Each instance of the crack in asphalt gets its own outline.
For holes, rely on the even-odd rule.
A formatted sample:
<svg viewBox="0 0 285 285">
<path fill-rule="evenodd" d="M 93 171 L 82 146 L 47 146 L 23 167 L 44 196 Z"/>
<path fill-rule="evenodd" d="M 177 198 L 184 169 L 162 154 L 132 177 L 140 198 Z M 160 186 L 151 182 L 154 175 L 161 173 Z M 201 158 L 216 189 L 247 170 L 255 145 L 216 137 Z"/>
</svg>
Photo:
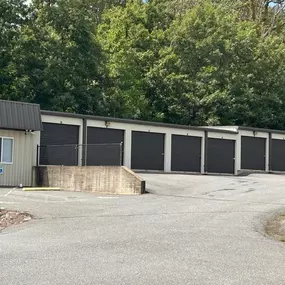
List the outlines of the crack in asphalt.
<svg viewBox="0 0 285 285">
<path fill-rule="evenodd" d="M 152 190 L 147 189 L 147 190 L 150 194 L 158 196 L 171 197 L 187 199 L 207 200 L 213 201 L 228 202 L 235 202 L 249 204 L 255 204 L 266 205 L 281 206 L 285 206 L 285 203 L 277 203 L 259 202 L 249 201 L 239 200 L 229 199 L 217 198 L 205 197 L 197 196 L 193 196 L 187 195 L 189 196 L 178 195 L 162 194 L 154 192 L 152 192 Z"/>
</svg>

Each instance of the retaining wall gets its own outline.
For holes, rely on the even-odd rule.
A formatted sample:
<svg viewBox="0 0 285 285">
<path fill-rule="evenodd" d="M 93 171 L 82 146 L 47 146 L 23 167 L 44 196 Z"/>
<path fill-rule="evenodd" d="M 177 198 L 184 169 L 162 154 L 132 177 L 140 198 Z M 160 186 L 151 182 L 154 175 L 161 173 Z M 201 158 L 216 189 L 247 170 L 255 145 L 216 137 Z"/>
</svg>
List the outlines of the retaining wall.
<svg viewBox="0 0 285 285">
<path fill-rule="evenodd" d="M 37 167 L 34 167 L 34 186 L 45 187 L 58 187 L 66 191 L 73 191 L 88 192 L 104 194 L 143 194 L 145 190 L 145 181 L 126 167 L 114 166 L 41 166 Z"/>
</svg>

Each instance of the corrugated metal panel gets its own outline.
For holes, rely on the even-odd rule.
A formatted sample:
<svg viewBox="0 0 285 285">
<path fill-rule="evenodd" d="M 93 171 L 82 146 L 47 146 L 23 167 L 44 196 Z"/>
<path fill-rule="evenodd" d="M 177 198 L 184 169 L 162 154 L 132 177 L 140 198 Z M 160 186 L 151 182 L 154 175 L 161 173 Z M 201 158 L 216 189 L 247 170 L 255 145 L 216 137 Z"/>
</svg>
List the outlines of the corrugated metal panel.
<svg viewBox="0 0 285 285">
<path fill-rule="evenodd" d="M 38 132 L 34 135 L 21 131 L 9 130 L 0 130 L 0 137 L 11 137 L 14 139 L 13 156 L 13 164 L 1 164 L 0 162 L 0 167 L 3 168 L 3 173 L 0 177 L 0 186 L 17 186 L 21 184 L 25 186 L 30 186 L 32 182 L 32 168 L 36 162 L 37 141 L 39 137 L 39 133 Z"/>
<path fill-rule="evenodd" d="M 42 129 L 40 106 L 36 104 L 32 104 L 19 102 L 8 101 L 0 100 L 0 127 L 1 129 L 24 130 L 28 130 L 37 131 Z"/>
</svg>

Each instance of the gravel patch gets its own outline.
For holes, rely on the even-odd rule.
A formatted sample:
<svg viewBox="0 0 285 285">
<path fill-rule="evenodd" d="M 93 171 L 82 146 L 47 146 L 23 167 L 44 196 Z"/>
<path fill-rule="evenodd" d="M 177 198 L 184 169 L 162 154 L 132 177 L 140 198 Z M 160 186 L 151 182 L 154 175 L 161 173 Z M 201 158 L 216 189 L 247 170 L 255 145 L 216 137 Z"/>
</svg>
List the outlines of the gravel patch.
<svg viewBox="0 0 285 285">
<path fill-rule="evenodd" d="M 273 217 L 274 218 L 269 219 L 265 227 L 265 230 L 268 235 L 277 240 L 283 242 L 285 242 L 285 214 L 278 214 Z"/>
<path fill-rule="evenodd" d="M 4 209 L 0 209 L 0 231 L 10 226 L 15 225 L 21 224 L 31 219 L 31 215 L 28 215 L 30 214 L 15 211 L 11 211 Z"/>
</svg>

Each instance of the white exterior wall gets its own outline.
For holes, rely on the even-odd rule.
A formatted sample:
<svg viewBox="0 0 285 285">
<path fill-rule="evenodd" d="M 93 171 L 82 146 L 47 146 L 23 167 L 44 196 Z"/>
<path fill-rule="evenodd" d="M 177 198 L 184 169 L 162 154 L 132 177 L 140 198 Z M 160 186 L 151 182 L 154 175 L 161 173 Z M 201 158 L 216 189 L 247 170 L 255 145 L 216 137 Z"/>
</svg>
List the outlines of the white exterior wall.
<svg viewBox="0 0 285 285">
<path fill-rule="evenodd" d="M 40 140 L 40 132 L 34 132 L 34 134 L 29 133 L 25 133 L 25 131 L 5 130 L 0 130 L 0 137 L 10 137 L 14 139 L 13 146 L 13 162 L 10 164 L 4 163 L 0 163 L 0 167 L 3 168 L 3 173 L 0 177 L 0 186 L 18 186 L 21 184 L 24 186 L 32 186 L 32 170 L 33 166 L 36 166 L 37 150 L 37 146 Z"/>
<path fill-rule="evenodd" d="M 238 126 L 205 126 L 203 127 L 208 128 L 220 130 L 225 130 L 237 132 L 238 130 Z"/>
<path fill-rule="evenodd" d="M 285 134 L 282 134 L 272 133 L 272 139 L 285 140 Z"/>
<path fill-rule="evenodd" d="M 81 145 L 83 144 L 83 120 L 80 118 L 75 118 L 56 116 L 46 115 L 42 115 L 42 122 L 45 123 L 50 123 L 68 125 L 72 125 L 79 126 L 79 133 L 78 144 Z M 78 163 L 80 167 L 82 164 L 82 151 L 78 151 Z"/>
<path fill-rule="evenodd" d="M 224 139 L 233 140 L 237 140 L 237 134 L 227 133 L 214 132 L 210 131 L 212 132 L 208 132 L 208 138 Z"/>
<path fill-rule="evenodd" d="M 241 134 L 239 133 L 238 132 L 237 137 L 235 151 L 235 174 L 236 176 L 241 169 Z"/>
</svg>

